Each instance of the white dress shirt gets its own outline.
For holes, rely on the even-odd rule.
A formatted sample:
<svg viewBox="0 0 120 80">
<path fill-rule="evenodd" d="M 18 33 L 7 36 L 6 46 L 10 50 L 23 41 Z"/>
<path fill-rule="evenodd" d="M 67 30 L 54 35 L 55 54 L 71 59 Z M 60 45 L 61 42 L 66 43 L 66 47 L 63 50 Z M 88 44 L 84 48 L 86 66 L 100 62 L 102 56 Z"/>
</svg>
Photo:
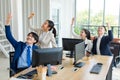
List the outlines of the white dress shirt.
<svg viewBox="0 0 120 80">
<path fill-rule="evenodd" d="M 92 41 L 86 38 L 85 40 L 85 44 L 87 44 L 86 48 L 85 49 L 85 55 L 87 50 L 88 51 L 91 52 L 93 45 Z M 72 34 L 71 32 L 71 37 L 77 39 L 81 39 L 80 35 L 79 35 L 74 32 L 74 27 L 75 29 L 74 24 L 72 27 L 71 25 L 71 30 Z"/>
<path fill-rule="evenodd" d="M 88 51 L 91 52 L 93 44 L 92 41 L 86 38 L 85 40 L 85 44 L 87 44 L 86 48 L 85 49 L 85 55 L 87 50 Z"/>
<path fill-rule="evenodd" d="M 93 45 L 92 41 L 86 38 L 85 41 L 86 46 L 87 45 L 85 49 L 85 55 L 87 50 L 88 51 L 91 52 Z M 71 27 L 71 38 L 80 39 L 81 39 L 80 35 L 76 34 L 74 31 L 75 28 L 73 24 Z"/>
<path fill-rule="evenodd" d="M 30 51 L 30 58 L 32 63 L 32 45 L 30 45 L 26 44 L 26 46 L 18 60 L 17 68 L 23 68 L 28 67 L 27 60 L 27 47 L 30 46 L 31 46 Z"/>
<path fill-rule="evenodd" d="M 101 40 L 103 36 L 104 35 L 98 37 L 96 46 L 97 46 L 96 50 L 98 55 L 102 54 L 101 53 L 100 50 L 100 46 Z"/>
</svg>

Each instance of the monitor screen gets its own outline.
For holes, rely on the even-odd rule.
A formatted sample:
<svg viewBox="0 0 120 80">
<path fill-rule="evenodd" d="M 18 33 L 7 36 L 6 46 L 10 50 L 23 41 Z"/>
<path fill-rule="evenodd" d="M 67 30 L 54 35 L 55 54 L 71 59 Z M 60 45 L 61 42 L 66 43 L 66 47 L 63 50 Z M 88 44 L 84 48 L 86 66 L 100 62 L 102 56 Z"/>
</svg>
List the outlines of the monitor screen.
<svg viewBox="0 0 120 80">
<path fill-rule="evenodd" d="M 45 65 L 49 64 L 53 65 L 57 65 L 62 63 L 62 58 L 63 48 L 62 47 L 59 47 L 55 48 L 49 48 L 37 49 L 33 50 L 32 59 L 32 67 L 35 67 L 41 65 Z"/>
<path fill-rule="evenodd" d="M 74 62 L 75 64 L 81 59 L 85 56 L 85 42 L 81 42 L 81 43 L 75 45 L 75 51 L 74 58 Z"/>
<path fill-rule="evenodd" d="M 82 39 L 78 39 L 68 38 L 62 38 L 63 50 L 70 51 L 74 51 L 75 49 L 75 45 L 82 42 L 84 41 Z"/>
</svg>

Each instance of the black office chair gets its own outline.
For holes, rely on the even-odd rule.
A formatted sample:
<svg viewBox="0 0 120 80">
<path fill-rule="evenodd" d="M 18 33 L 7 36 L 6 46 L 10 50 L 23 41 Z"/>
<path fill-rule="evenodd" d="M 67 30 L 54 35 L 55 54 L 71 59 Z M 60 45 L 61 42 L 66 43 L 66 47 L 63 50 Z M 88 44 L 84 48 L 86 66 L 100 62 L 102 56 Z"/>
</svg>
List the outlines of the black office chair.
<svg viewBox="0 0 120 80">
<path fill-rule="evenodd" d="M 114 62 L 114 66 L 116 67 L 116 66 L 120 61 L 120 55 L 119 57 L 120 49 L 120 45 L 113 42 L 110 44 L 110 49 L 114 56 L 113 58 Z"/>
<path fill-rule="evenodd" d="M 9 52 L 9 56 L 10 60 L 9 61 L 11 67 L 12 59 L 13 61 L 14 52 Z M 10 67 L 9 72 L 9 75 L 10 77 L 14 75 L 15 74 L 14 69 L 13 71 Z"/>
<path fill-rule="evenodd" d="M 116 65 L 120 63 L 120 56 L 116 56 L 118 57 L 115 57 L 115 61 Z"/>
</svg>

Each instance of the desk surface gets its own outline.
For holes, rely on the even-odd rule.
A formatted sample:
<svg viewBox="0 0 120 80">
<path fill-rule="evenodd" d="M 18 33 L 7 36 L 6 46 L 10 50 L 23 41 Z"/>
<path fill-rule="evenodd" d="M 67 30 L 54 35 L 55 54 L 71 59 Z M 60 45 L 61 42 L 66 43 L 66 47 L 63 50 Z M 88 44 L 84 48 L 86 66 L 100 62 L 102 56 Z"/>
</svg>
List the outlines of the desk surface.
<svg viewBox="0 0 120 80">
<path fill-rule="evenodd" d="M 94 55 L 96 56 L 92 56 L 88 59 L 90 60 L 85 60 L 85 58 L 82 59 L 82 61 L 86 63 L 85 64 L 83 67 L 79 68 L 75 71 L 73 70 L 74 68 L 73 64 L 72 66 L 73 62 L 73 59 L 67 58 L 66 57 L 64 61 L 63 59 L 62 67 L 63 66 L 65 67 L 62 69 L 58 69 L 58 74 L 53 75 L 50 77 L 46 77 L 46 80 L 105 80 L 108 72 L 109 70 L 110 64 L 111 66 L 112 58 L 114 57 L 110 56 L 106 56 Z M 94 64 L 99 63 L 97 62 L 102 63 L 103 63 L 102 69 L 101 70 L 99 74 L 91 74 L 90 71 Z M 14 76 L 15 77 L 19 76 L 21 74 L 27 73 L 29 71 L 34 70 L 30 68 L 28 69 L 27 69 L 19 73 Z"/>
</svg>

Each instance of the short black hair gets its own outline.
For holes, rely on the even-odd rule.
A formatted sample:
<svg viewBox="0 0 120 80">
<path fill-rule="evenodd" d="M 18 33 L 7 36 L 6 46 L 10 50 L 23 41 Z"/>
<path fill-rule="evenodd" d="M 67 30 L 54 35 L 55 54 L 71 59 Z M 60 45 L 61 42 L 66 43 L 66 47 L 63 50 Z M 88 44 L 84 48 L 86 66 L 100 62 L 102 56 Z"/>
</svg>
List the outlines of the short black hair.
<svg viewBox="0 0 120 80">
<path fill-rule="evenodd" d="M 107 31 L 106 26 L 103 25 L 98 27 L 103 27 L 105 31 Z"/>
<path fill-rule="evenodd" d="M 106 26 L 103 25 L 103 26 L 105 30 L 106 31 L 107 31 Z"/>
<path fill-rule="evenodd" d="M 30 34 L 29 32 L 27 36 L 30 36 L 28 35 L 32 34 L 32 37 L 37 41 L 33 44 L 36 44 L 38 42 L 39 38 L 39 36 L 34 32 L 30 32 Z"/>
</svg>

